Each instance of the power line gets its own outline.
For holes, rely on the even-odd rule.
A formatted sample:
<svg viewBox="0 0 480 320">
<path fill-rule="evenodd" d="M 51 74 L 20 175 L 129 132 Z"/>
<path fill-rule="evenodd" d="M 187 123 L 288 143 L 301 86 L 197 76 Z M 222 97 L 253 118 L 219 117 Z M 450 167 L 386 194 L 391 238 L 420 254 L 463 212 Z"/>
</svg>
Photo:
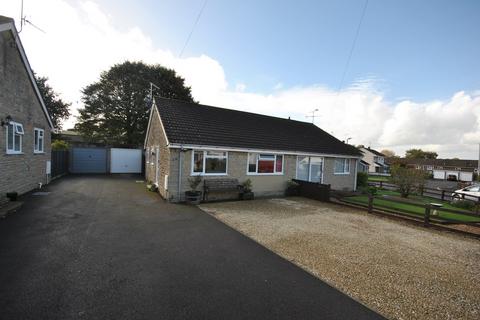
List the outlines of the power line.
<svg viewBox="0 0 480 320">
<path fill-rule="evenodd" d="M 341 79 L 341 80 L 339 85 L 337 94 L 339 93 L 343 86 L 343 85 L 347 71 L 349 67 L 350 61 L 354 51 L 359 34 L 360 30 L 367 8 L 368 4 L 368 0 L 366 0 L 363 9 L 359 23 L 357 27 L 355 35 L 354 40 L 351 47 L 346 63 Z"/>
<path fill-rule="evenodd" d="M 189 34 L 181 51 L 179 55 L 179 57 L 181 57 L 188 44 L 196 26 L 198 23 L 206 5 L 208 1 L 209 0 L 205 0 L 201 9 L 198 14 L 194 24 Z"/>
</svg>

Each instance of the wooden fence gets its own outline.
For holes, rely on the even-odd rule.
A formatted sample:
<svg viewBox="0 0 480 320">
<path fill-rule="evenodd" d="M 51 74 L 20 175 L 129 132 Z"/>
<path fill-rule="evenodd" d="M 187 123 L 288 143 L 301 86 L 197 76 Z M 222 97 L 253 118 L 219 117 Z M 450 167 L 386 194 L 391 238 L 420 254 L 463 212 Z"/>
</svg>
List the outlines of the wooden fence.
<svg viewBox="0 0 480 320">
<path fill-rule="evenodd" d="M 293 181 L 299 184 L 299 195 L 308 198 L 321 201 L 326 201 L 326 202 L 330 201 L 330 185 L 323 184 L 293 179 Z"/>
<path fill-rule="evenodd" d="M 52 179 L 54 179 L 64 175 L 68 173 L 68 163 L 69 151 L 67 150 L 52 150 L 51 155 L 51 175 Z"/>
<path fill-rule="evenodd" d="M 368 205 L 356 204 L 355 205 L 366 207 L 369 213 L 373 212 L 374 208 L 384 211 L 419 219 L 420 216 L 407 211 L 405 211 L 398 209 L 391 209 L 383 207 L 375 207 L 374 203 L 374 199 L 381 199 L 381 200 L 399 204 L 407 204 L 410 206 L 419 207 L 424 209 L 423 214 L 423 220 L 424 226 L 428 227 L 432 222 L 442 224 L 463 224 L 480 226 L 480 214 L 478 213 L 461 210 L 455 210 L 446 208 L 430 203 L 425 204 L 423 203 L 418 203 L 413 201 L 400 199 L 388 196 L 375 196 L 369 195 L 368 201 Z M 444 216 L 439 217 L 442 212 L 462 216 L 473 217 L 479 219 L 473 219 L 473 221 L 468 221 L 452 218 L 448 218 Z"/>
</svg>

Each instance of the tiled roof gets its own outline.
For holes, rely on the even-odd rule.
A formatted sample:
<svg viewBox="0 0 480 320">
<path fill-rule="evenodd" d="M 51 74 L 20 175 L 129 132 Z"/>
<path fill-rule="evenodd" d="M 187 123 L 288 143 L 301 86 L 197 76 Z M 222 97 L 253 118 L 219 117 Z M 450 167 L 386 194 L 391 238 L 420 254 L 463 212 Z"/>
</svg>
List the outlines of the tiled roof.
<svg viewBox="0 0 480 320">
<path fill-rule="evenodd" d="M 362 154 L 354 147 L 342 142 L 311 123 L 304 122 L 227 109 L 157 97 L 155 101 L 168 138 L 170 143 L 189 145 L 202 145 L 207 146 L 272 150 L 313 153 L 358 156 Z"/>
</svg>

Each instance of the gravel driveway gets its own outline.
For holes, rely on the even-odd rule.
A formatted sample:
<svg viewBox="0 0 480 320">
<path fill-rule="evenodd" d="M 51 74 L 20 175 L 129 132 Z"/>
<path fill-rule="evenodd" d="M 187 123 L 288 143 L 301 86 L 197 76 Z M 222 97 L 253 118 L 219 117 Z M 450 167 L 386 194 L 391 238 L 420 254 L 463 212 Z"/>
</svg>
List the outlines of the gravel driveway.
<svg viewBox="0 0 480 320">
<path fill-rule="evenodd" d="M 425 229 L 405 223 L 375 216 L 353 209 L 302 198 L 289 198 L 251 201 L 204 204 L 201 208 L 275 252 L 388 317 L 396 319 L 480 319 L 480 241 L 454 234 Z"/>
</svg>

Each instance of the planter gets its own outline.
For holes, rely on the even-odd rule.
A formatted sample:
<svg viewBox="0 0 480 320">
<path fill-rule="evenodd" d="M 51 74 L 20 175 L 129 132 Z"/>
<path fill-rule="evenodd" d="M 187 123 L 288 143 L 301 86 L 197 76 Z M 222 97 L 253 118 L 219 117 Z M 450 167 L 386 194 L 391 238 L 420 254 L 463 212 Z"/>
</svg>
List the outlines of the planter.
<svg viewBox="0 0 480 320">
<path fill-rule="evenodd" d="M 240 198 L 243 200 L 253 200 L 254 198 L 254 193 L 252 192 L 244 192 L 240 194 Z"/>
<path fill-rule="evenodd" d="M 288 187 L 285 192 L 285 196 L 289 197 L 290 196 L 299 196 L 300 194 L 300 192 L 299 187 Z"/>
<path fill-rule="evenodd" d="M 9 198 L 10 201 L 16 201 L 18 196 L 18 193 L 16 192 L 8 192 L 7 194 L 6 192 L 6 197 Z"/>
<path fill-rule="evenodd" d="M 201 200 L 202 192 L 200 191 L 186 191 L 185 194 L 185 198 L 187 203 L 191 204 L 196 205 L 200 204 Z"/>
</svg>

